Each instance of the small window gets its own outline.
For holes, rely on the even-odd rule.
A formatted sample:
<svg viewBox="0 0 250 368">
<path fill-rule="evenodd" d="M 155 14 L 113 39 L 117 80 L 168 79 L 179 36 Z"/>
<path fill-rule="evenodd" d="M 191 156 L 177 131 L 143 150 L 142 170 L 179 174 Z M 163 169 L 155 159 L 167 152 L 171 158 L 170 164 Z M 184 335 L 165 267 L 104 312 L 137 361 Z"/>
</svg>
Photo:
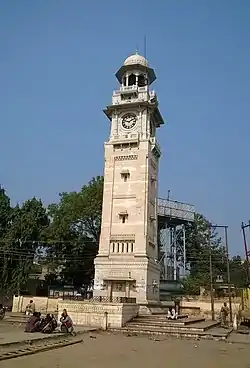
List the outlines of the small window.
<svg viewBox="0 0 250 368">
<path fill-rule="evenodd" d="M 126 243 L 126 251 L 128 254 L 129 248 L 129 243 Z"/>
<path fill-rule="evenodd" d="M 145 86 L 147 84 L 146 79 L 144 75 L 139 75 L 138 78 L 138 86 L 141 87 Z"/>
<path fill-rule="evenodd" d="M 131 86 L 136 84 L 136 76 L 132 73 L 133 74 L 129 75 L 128 80 L 128 86 Z"/>
<path fill-rule="evenodd" d="M 115 250 L 115 243 L 112 243 L 112 251 L 114 254 Z"/>
<path fill-rule="evenodd" d="M 120 248 L 120 244 L 118 242 L 117 245 L 117 252 L 118 254 L 120 249 L 118 248 Z"/>
<path fill-rule="evenodd" d="M 121 251 L 123 254 L 124 250 L 124 243 L 122 243 Z"/>
<path fill-rule="evenodd" d="M 131 244 L 131 252 L 133 252 L 134 248 L 134 244 L 132 242 Z"/>
<path fill-rule="evenodd" d="M 119 216 L 121 223 L 126 223 L 128 218 L 128 216 L 127 211 L 123 211 L 125 212 L 121 212 L 120 211 Z"/>
<path fill-rule="evenodd" d="M 126 170 L 126 172 L 122 172 L 121 175 L 122 178 L 124 182 L 127 182 L 130 177 L 130 173 Z"/>
</svg>

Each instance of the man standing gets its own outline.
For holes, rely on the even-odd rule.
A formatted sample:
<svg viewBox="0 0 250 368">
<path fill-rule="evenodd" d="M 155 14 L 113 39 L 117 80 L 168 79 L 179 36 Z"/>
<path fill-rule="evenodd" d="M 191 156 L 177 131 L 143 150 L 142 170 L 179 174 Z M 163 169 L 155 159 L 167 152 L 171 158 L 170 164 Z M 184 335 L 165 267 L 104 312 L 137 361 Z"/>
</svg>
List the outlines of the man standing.
<svg viewBox="0 0 250 368">
<path fill-rule="evenodd" d="M 227 318 L 229 313 L 229 309 L 226 302 L 224 302 L 221 308 L 220 314 L 221 320 L 221 327 L 227 327 Z"/>
</svg>

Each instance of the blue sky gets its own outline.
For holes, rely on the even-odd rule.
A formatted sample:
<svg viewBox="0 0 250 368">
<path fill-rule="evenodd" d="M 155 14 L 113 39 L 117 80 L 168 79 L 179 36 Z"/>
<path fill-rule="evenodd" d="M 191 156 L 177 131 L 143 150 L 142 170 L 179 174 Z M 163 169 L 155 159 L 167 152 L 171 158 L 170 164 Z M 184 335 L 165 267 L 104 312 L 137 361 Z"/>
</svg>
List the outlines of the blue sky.
<svg viewBox="0 0 250 368">
<path fill-rule="evenodd" d="M 5 187 L 13 202 L 20 202 L 33 196 L 41 197 L 46 204 L 58 200 L 58 192 L 78 190 L 92 177 L 103 173 L 103 143 L 109 135 L 109 123 L 101 110 L 110 103 L 113 90 L 117 88 L 117 82 L 114 75 L 126 57 L 135 51 L 137 45 L 143 54 L 143 37 L 147 34 L 147 56 L 158 77 L 154 87 L 159 97 L 161 112 L 168 123 L 157 132 L 163 153 L 160 165 L 160 197 L 166 196 L 169 188 L 173 199 L 191 203 L 214 223 L 229 225 L 229 240 L 232 253 L 243 253 L 243 247 L 240 230 L 240 223 L 250 218 L 249 190 L 250 186 L 249 156 L 250 118 L 250 51 L 249 47 L 250 31 L 250 2 L 246 0 L 154 0 L 100 1 L 68 0 L 26 0 L 18 1 L 0 0 L 0 122 L 1 126 L 0 143 L 0 183 Z"/>
</svg>

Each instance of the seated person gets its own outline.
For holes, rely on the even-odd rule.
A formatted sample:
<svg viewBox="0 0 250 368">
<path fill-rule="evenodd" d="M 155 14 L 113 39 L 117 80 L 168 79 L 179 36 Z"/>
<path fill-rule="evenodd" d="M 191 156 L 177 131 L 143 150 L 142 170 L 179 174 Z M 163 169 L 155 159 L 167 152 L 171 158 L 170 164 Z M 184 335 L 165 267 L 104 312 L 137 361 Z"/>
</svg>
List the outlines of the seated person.
<svg viewBox="0 0 250 368">
<path fill-rule="evenodd" d="M 61 326 L 60 327 L 61 332 L 74 334 L 73 322 L 69 315 L 68 316 L 67 311 L 68 310 L 64 309 L 60 319 Z"/>
<path fill-rule="evenodd" d="M 3 305 L 4 304 L 0 304 L 0 319 L 3 319 L 5 315 L 5 309 Z"/>
<path fill-rule="evenodd" d="M 35 311 L 35 302 L 34 304 L 33 300 L 30 300 L 29 304 L 26 306 L 25 314 L 28 315 L 33 315 Z"/>
<path fill-rule="evenodd" d="M 41 331 L 43 333 L 51 333 L 56 329 L 57 325 L 57 323 L 53 315 L 47 314 L 47 315 L 43 321 L 43 323 Z"/>
<path fill-rule="evenodd" d="M 170 307 L 167 314 L 167 319 L 171 319 L 173 320 L 178 318 L 178 316 L 175 310 L 175 309 Z"/>
<path fill-rule="evenodd" d="M 52 316 L 52 323 L 53 329 L 54 331 L 57 327 L 57 321 L 54 315 L 52 313 L 51 318 Z"/>
<path fill-rule="evenodd" d="M 41 317 L 40 315 L 40 317 L 39 331 L 43 331 L 42 330 L 46 325 L 49 321 L 50 315 L 48 314 L 47 313 L 46 317 Z"/>
<path fill-rule="evenodd" d="M 30 317 L 26 324 L 25 328 L 25 332 L 38 332 L 40 328 L 40 324 L 41 320 L 38 312 L 34 312 L 32 316 L 30 316 Z"/>
</svg>

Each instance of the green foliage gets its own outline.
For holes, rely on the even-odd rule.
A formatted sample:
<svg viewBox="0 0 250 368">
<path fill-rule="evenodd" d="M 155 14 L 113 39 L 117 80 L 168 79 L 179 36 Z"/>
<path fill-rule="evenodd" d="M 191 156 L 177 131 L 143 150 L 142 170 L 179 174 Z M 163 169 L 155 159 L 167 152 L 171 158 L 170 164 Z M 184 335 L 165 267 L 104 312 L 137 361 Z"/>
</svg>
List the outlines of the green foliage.
<svg viewBox="0 0 250 368">
<path fill-rule="evenodd" d="M 103 176 L 94 178 L 78 192 L 64 193 L 60 194 L 60 203 L 49 205 L 49 215 L 51 219 L 51 224 L 44 235 L 47 241 L 48 248 L 47 250 L 50 266 L 53 270 L 61 266 L 59 273 L 63 282 L 77 286 L 84 284 L 88 284 L 92 281 L 94 273 L 93 261 L 97 253 L 100 233 L 102 207 L 103 185 Z"/>
<path fill-rule="evenodd" d="M 11 221 L 12 207 L 11 209 L 10 201 L 9 197 L 6 194 L 4 189 L 0 187 L 0 239 L 2 240 L 9 228 Z"/>
<path fill-rule="evenodd" d="M 243 288 L 247 287 L 247 266 L 246 262 L 243 262 L 240 256 L 234 256 L 230 261 L 230 271 L 231 283 L 237 287 L 238 288 Z"/>
<path fill-rule="evenodd" d="M 200 278 L 198 278 L 194 276 L 188 276 L 187 278 L 183 280 L 183 290 L 184 294 L 189 295 L 199 295 L 200 293 L 200 289 L 201 283 Z"/>
<path fill-rule="evenodd" d="M 16 207 L 12 208 L 10 204 L 10 199 L 2 188 L 0 191 L 0 245 L 1 249 L 0 266 L 1 275 L 0 278 L 0 290 L 2 293 L 17 292 L 27 280 L 34 261 L 37 256 L 40 245 L 41 233 L 49 224 L 49 220 L 44 207 L 41 201 L 35 198 L 28 200 L 21 206 L 17 205 Z"/>
<path fill-rule="evenodd" d="M 194 223 L 189 225 L 186 230 L 186 250 L 187 262 L 190 266 L 190 274 L 187 281 L 189 286 L 191 284 L 202 286 L 208 289 L 210 281 L 210 274 L 209 269 L 210 253 L 211 251 L 212 264 L 213 268 L 214 282 L 218 275 L 224 276 L 226 273 L 226 257 L 225 248 L 220 237 L 219 238 L 215 228 L 211 228 L 210 224 L 206 218 L 200 214 L 196 214 Z"/>
<path fill-rule="evenodd" d="M 49 268 L 49 273 L 46 277 L 48 283 L 71 284 L 75 287 L 90 284 L 94 275 L 94 259 L 97 253 L 100 235 L 103 189 L 103 177 L 94 178 L 78 192 L 64 192 L 60 194 L 59 202 L 49 205 L 47 210 L 41 200 L 34 198 L 26 201 L 21 205 L 12 208 L 9 198 L 4 189 L 0 187 L 0 292 L 4 293 L 17 292 L 26 283 L 30 273 L 38 267 L 33 265 L 35 260 L 40 265 L 44 264 Z M 183 283 L 185 292 L 189 294 L 198 294 L 201 286 L 208 288 L 210 280 L 209 269 L 210 249 L 212 260 L 214 277 L 220 275 L 226 277 L 226 256 L 224 246 L 215 230 L 211 229 L 210 244 L 208 240 L 210 225 L 204 216 L 196 213 L 195 222 L 186 227 L 186 241 L 187 263 L 190 267 L 190 274 Z M 230 261 L 231 277 L 232 283 L 239 287 L 245 286 L 246 274 L 246 264 L 242 264 L 240 257 L 235 257 Z"/>
</svg>

